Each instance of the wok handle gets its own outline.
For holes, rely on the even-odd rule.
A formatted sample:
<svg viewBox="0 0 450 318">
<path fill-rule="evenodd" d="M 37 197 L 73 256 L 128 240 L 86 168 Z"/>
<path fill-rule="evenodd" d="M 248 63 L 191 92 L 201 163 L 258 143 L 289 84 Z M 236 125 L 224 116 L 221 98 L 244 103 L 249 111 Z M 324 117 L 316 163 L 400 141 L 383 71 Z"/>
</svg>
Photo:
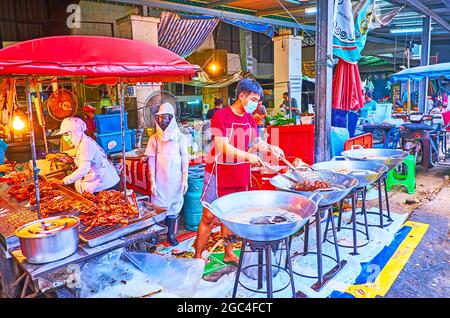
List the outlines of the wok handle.
<svg viewBox="0 0 450 318">
<path fill-rule="evenodd" d="M 347 157 L 343 156 L 335 156 L 330 160 L 333 161 L 350 161 Z"/>
<path fill-rule="evenodd" d="M 308 197 L 308 199 L 309 199 L 315 203 L 315 204 L 317 208 L 320 202 L 323 198 L 323 195 L 318 192 L 313 192 L 311 196 Z"/>
<path fill-rule="evenodd" d="M 366 149 L 360 145 L 352 145 L 351 148 L 352 150 L 357 149 Z"/>
</svg>

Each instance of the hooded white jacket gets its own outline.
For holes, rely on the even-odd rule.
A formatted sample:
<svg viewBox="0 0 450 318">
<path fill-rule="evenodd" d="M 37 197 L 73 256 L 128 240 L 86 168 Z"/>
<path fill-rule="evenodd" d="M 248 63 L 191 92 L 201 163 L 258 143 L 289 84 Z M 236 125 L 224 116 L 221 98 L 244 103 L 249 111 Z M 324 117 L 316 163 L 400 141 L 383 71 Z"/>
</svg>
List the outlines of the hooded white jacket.
<svg viewBox="0 0 450 318">
<path fill-rule="evenodd" d="M 181 210 L 184 201 L 182 185 L 187 182 L 188 174 L 189 158 L 187 141 L 179 129 L 174 116 L 164 132 L 156 122 L 156 133 L 150 137 L 146 148 L 145 155 L 148 156 L 148 161 L 151 175 L 153 176 L 156 183 L 157 194 L 152 194 L 151 199 L 152 203 L 162 207 L 167 208 L 167 215 L 177 215 Z M 175 114 L 172 105 L 168 103 L 164 103 L 160 107 L 158 114 Z"/>
</svg>

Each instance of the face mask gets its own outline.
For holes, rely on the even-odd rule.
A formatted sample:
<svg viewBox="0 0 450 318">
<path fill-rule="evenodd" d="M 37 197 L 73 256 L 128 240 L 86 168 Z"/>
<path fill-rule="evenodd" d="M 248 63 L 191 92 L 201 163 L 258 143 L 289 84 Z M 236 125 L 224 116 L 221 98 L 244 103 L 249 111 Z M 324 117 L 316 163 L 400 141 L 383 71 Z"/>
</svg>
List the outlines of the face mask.
<svg viewBox="0 0 450 318">
<path fill-rule="evenodd" d="M 160 127 L 162 131 L 166 131 L 165 130 L 169 125 L 173 117 L 174 116 L 171 115 L 167 116 L 159 116 L 155 119 L 157 119 L 157 122 Z"/>
<path fill-rule="evenodd" d="M 244 107 L 246 112 L 250 114 L 252 114 L 256 109 L 258 105 L 258 102 L 254 101 L 250 101 L 252 100 L 248 101 L 247 105 L 245 106 Z"/>
<path fill-rule="evenodd" d="M 80 144 L 83 134 L 84 133 L 78 132 L 69 132 L 68 134 L 71 140 L 72 145 L 75 147 L 76 147 Z"/>
</svg>

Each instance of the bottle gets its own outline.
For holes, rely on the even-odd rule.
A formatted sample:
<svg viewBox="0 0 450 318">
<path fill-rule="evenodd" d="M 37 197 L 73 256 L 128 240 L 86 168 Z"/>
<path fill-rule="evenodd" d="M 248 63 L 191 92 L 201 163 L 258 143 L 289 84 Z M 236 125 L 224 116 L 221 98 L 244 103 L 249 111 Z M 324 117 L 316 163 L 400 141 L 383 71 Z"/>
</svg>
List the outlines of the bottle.
<svg viewBox="0 0 450 318">
<path fill-rule="evenodd" d="M 300 125 L 301 124 L 301 120 L 300 115 L 297 115 L 296 118 L 296 125 Z"/>
</svg>

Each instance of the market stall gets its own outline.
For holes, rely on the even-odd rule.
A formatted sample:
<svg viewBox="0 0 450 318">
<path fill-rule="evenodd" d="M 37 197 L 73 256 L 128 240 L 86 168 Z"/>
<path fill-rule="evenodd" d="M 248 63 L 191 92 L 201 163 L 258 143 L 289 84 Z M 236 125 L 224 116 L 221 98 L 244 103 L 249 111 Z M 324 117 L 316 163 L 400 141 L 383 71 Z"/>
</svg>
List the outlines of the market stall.
<svg viewBox="0 0 450 318">
<path fill-rule="evenodd" d="M 125 168 L 121 173 L 122 194 L 116 191 L 99 192 L 95 195 L 81 195 L 66 186 L 55 186 L 47 181 L 48 174 L 43 174 L 38 167 L 39 159 L 36 152 L 35 129 L 30 124 L 30 138 L 32 153 L 32 158 L 29 171 L 26 164 L 22 173 L 13 172 L 6 176 L 1 184 L 0 237 L 2 238 L 0 264 L 3 293 L 10 297 L 16 297 L 21 288 L 21 296 L 26 296 L 30 289 L 32 297 L 51 289 L 66 284 L 67 275 L 55 281 L 48 277 L 59 271 L 67 273 L 67 266 L 75 263 L 80 264 L 97 255 L 153 237 L 164 229 L 157 223 L 164 218 L 164 208 L 154 206 L 150 203 L 130 199 L 127 189 Z M 198 68 L 168 50 L 143 42 L 116 38 L 85 36 L 59 36 L 28 41 L 0 50 L 0 79 L 12 79 L 26 88 L 28 121 L 33 122 L 32 88 L 39 92 L 39 85 L 59 83 L 98 83 L 119 84 L 121 129 L 122 164 L 125 158 L 124 92 L 126 83 L 187 81 L 191 80 Z M 61 233 L 68 231 L 68 220 L 63 227 L 57 225 L 59 218 L 68 217 L 78 220 L 74 226 L 77 232 L 74 250 L 58 258 L 30 262 L 35 255 L 28 254 L 24 242 L 32 237 L 20 237 L 20 245 L 18 235 L 23 225 L 41 219 L 46 216 L 51 216 L 57 218 L 49 223 L 44 219 L 33 227 L 35 236 L 56 237 Z M 42 279 L 47 280 L 47 288 L 43 288 Z M 53 251 L 49 254 L 57 254 L 64 251 L 64 246 L 61 251 Z M 39 256 L 39 249 L 32 252 Z M 108 210 L 110 215 L 101 215 Z M 53 173 L 62 171 L 54 168 Z M 38 100 L 35 105 L 41 106 Z"/>
</svg>

